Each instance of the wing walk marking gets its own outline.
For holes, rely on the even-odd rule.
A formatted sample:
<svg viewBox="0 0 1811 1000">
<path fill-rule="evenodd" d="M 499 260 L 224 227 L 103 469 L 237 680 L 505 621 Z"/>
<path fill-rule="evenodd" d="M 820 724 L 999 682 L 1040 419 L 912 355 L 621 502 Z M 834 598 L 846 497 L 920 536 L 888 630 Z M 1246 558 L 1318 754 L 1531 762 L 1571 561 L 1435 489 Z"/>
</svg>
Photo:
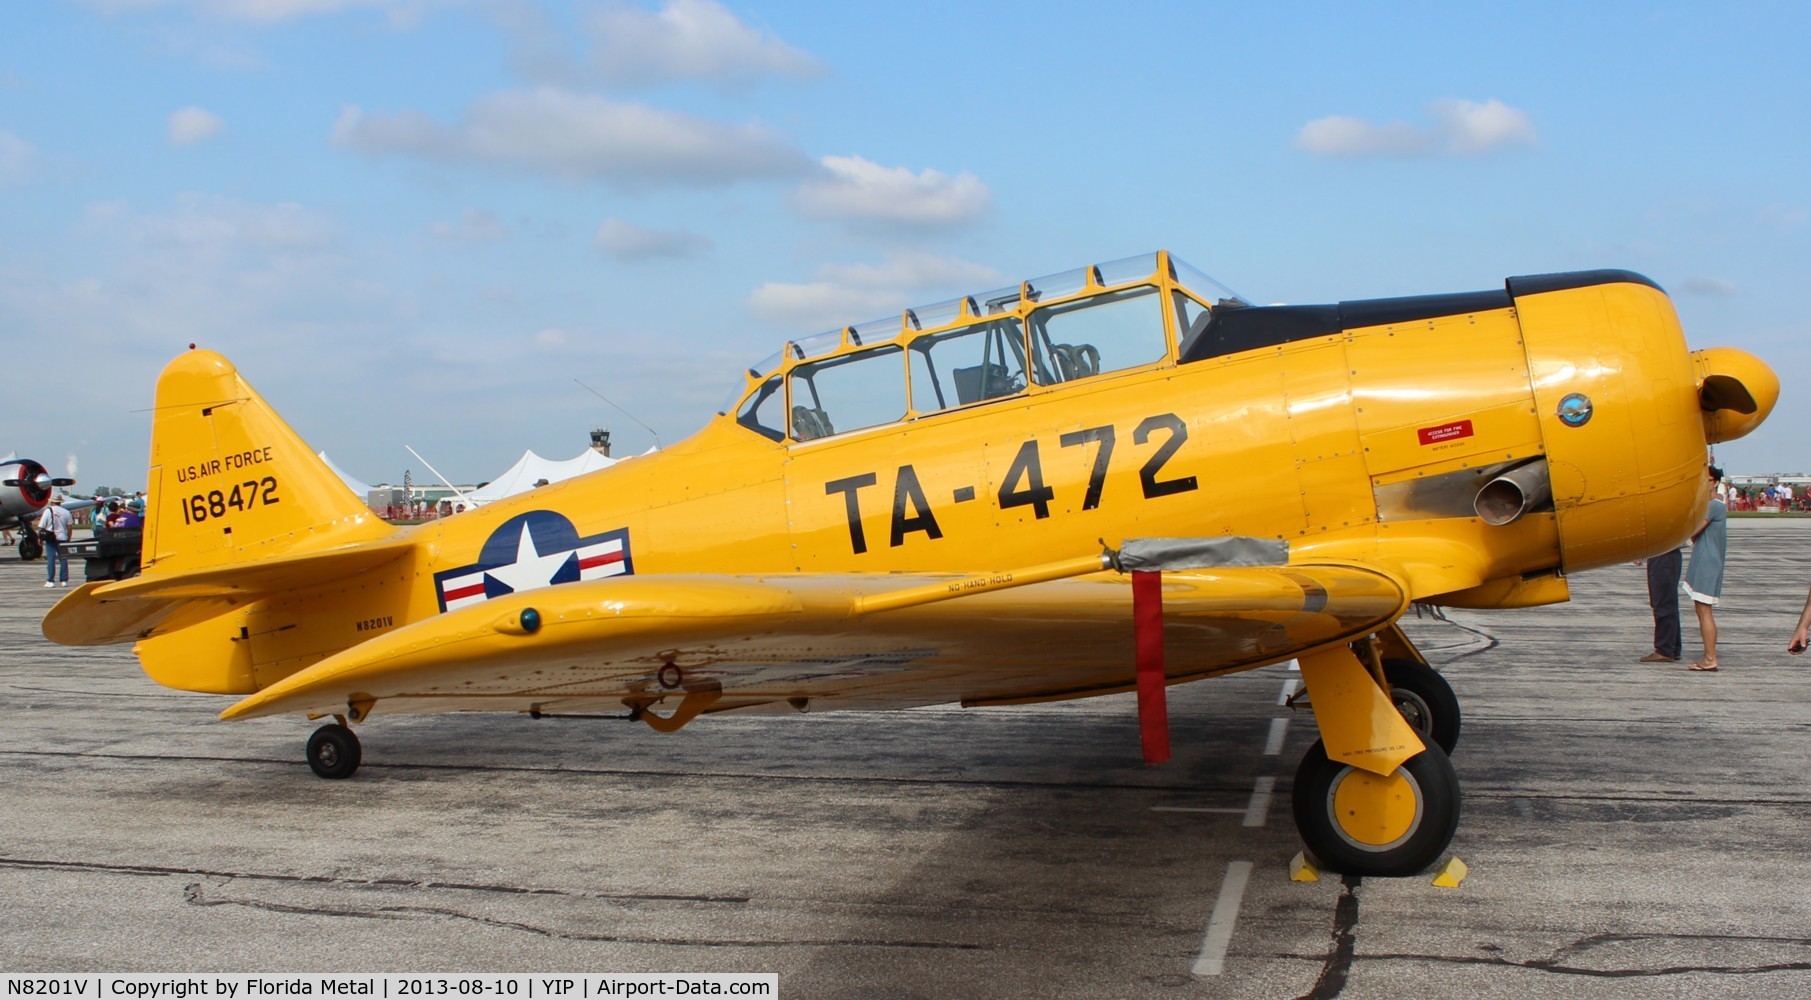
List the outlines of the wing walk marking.
<svg viewBox="0 0 1811 1000">
<path fill-rule="evenodd" d="M 1252 861 L 1236 860 L 1228 863 L 1221 889 L 1208 923 L 1202 945 L 1190 972 L 1197 976 L 1217 976 L 1223 972 L 1225 954 L 1230 943 L 1243 897 L 1253 866 Z"/>
</svg>

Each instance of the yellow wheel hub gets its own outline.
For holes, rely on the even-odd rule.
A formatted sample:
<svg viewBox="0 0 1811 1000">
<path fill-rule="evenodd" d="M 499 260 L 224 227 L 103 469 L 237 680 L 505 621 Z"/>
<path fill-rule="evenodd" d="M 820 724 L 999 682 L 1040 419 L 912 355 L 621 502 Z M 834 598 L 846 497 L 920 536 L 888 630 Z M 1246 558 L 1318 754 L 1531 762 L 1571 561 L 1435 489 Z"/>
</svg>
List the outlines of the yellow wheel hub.
<svg viewBox="0 0 1811 1000">
<path fill-rule="evenodd" d="M 1344 836 L 1357 844 L 1380 848 L 1389 847 L 1404 839 L 1413 831 L 1421 813 L 1419 789 L 1400 767 L 1387 777 L 1357 769 L 1349 769 L 1338 781 L 1332 797 L 1333 819 Z"/>
</svg>

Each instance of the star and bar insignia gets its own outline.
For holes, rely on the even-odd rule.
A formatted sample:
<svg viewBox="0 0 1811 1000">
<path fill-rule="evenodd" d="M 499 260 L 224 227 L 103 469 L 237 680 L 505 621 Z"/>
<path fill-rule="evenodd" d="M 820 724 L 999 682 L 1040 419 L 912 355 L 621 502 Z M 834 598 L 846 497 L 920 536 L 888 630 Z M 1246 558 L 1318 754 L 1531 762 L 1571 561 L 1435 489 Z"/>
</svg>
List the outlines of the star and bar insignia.
<svg viewBox="0 0 1811 1000">
<path fill-rule="evenodd" d="M 559 584 L 634 574 L 627 529 L 618 529 L 580 538 L 572 522 L 561 514 L 543 510 L 517 515 L 499 525 L 486 540 L 475 563 L 439 572 L 434 577 L 441 611 L 451 611 L 503 595 Z"/>
</svg>

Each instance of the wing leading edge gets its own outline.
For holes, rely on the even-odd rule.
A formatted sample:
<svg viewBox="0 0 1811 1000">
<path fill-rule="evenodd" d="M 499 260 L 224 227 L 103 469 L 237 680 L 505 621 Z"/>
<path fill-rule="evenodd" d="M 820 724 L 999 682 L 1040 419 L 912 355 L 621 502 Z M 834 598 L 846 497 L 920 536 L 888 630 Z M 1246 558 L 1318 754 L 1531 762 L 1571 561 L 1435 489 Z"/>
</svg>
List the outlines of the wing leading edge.
<svg viewBox="0 0 1811 1000">
<path fill-rule="evenodd" d="M 1056 700 L 1128 690 L 1134 686 L 1133 599 L 1128 578 L 1091 558 L 984 577 L 837 575 L 741 577 L 693 575 L 619 577 L 510 595 L 410 624 L 324 659 L 226 709 L 225 720 L 294 712 L 335 713 L 360 705 L 360 712 L 517 711 L 555 713 L 651 705 L 709 688 L 715 693 L 711 711 L 767 706 L 871 708 L 947 703 L 986 705 Z M 1393 575 L 1356 563 L 1236 566 L 1162 574 L 1167 681 L 1171 683 L 1262 666 L 1376 631 L 1407 608 L 1407 588 Z"/>
</svg>

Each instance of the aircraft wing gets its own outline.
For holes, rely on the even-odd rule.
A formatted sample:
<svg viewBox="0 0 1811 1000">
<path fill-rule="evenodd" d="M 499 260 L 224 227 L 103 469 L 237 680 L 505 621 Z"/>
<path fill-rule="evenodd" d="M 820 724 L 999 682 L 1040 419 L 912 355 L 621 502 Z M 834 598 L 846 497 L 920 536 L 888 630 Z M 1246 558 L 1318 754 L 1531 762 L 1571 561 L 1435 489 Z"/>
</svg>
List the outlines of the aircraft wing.
<svg viewBox="0 0 1811 1000">
<path fill-rule="evenodd" d="M 510 595 L 413 623 L 337 653 L 239 702 L 221 714 L 228 719 L 296 712 L 331 713 L 362 704 L 362 712 L 529 711 L 551 714 L 613 710 L 719 689 L 712 711 L 766 706 L 872 708 L 947 703 L 982 705 L 1054 700 L 1131 689 L 1136 685 L 1132 587 L 1121 573 L 1096 572 L 1005 589 L 983 590 L 990 578 L 858 574 L 760 577 L 648 575 L 567 584 Z M 1397 618 L 1408 605 L 1407 589 L 1396 576 L 1357 563 L 1239 566 L 1162 573 L 1167 675 L 1172 682 L 1247 669 L 1372 632 Z"/>
<path fill-rule="evenodd" d="M 35 526 L 42 513 L 42 508 L 19 513 L 0 515 L 0 524 L 10 528 L 26 529 Z M 80 501 L 71 501 L 58 505 L 73 513 L 79 512 L 95 506 L 94 500 L 82 500 Z"/>
</svg>

